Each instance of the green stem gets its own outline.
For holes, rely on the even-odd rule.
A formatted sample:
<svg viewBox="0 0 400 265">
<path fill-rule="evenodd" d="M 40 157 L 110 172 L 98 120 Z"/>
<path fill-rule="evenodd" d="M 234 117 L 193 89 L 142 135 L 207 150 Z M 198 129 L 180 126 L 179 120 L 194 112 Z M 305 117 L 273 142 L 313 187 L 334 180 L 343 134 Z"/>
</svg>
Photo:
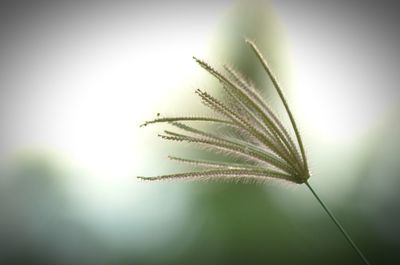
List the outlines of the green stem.
<svg viewBox="0 0 400 265">
<path fill-rule="evenodd" d="M 351 238 L 349 234 L 347 233 L 343 227 L 319 197 L 307 181 L 305 183 L 315 197 L 322 207 L 326 212 L 335 224 L 339 229 L 343 235 L 352 247 L 357 253 L 366 265 L 370 265 L 369 261 L 366 258 L 361 251 L 354 242 Z"/>
</svg>

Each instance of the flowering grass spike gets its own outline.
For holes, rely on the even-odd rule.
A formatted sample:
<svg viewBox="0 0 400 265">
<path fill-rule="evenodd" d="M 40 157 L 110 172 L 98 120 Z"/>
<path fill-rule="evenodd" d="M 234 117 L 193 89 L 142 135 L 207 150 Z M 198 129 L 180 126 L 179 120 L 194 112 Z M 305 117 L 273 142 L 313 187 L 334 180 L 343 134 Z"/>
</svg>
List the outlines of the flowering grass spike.
<svg viewBox="0 0 400 265">
<path fill-rule="evenodd" d="M 264 182 L 271 179 L 278 179 L 300 184 L 305 182 L 310 176 L 300 137 L 297 137 L 297 145 L 292 139 L 288 131 L 279 120 L 252 83 L 248 81 L 230 67 L 224 66 L 224 72 L 219 72 L 202 60 L 194 58 L 199 65 L 220 81 L 227 96 L 222 101 L 204 91 L 197 89 L 196 94 L 201 98 L 202 103 L 214 111 L 218 118 L 210 117 L 173 117 L 159 118 L 146 122 L 144 126 L 154 123 L 168 122 L 182 132 L 165 131 L 160 137 L 167 140 L 192 143 L 222 154 L 239 161 L 239 163 L 233 163 L 174 158 L 173 160 L 204 168 L 204 171 L 198 171 L 154 177 L 139 177 L 146 180 L 154 180 L 182 178 L 201 180 L 229 180 L 239 182 Z M 230 128 L 234 134 L 229 136 L 216 132 L 212 133 L 196 129 L 182 122 L 196 121 L 217 123 L 221 126 Z M 257 55 L 266 69 L 269 69 L 266 63 L 254 43 L 246 41 Z M 269 75 L 275 80 L 272 74 L 268 71 Z M 283 96 L 279 88 L 278 94 Z"/>
<path fill-rule="evenodd" d="M 305 183 L 317 200 L 365 264 L 370 264 L 348 234 L 315 192 L 308 182 L 310 175 L 308 165 L 302 140 L 294 118 L 277 80 L 258 48 L 252 41 L 246 40 L 246 42 L 257 57 L 271 80 L 283 104 L 288 115 L 296 138 L 293 140 L 290 133 L 280 121 L 254 86 L 254 84 L 230 67 L 224 65 L 224 71 L 218 71 L 205 62 L 194 57 L 197 63 L 220 82 L 225 93 L 224 99 L 219 99 L 200 89 L 195 91 L 203 103 L 215 113 L 215 117 L 193 116 L 169 117 L 158 117 L 151 121 L 145 122 L 142 126 L 157 123 L 170 123 L 177 131 L 165 130 L 163 134 L 158 135 L 163 139 L 173 141 L 190 143 L 206 149 L 224 157 L 226 162 L 182 158 L 169 156 L 171 160 L 192 165 L 203 170 L 150 177 L 137 177 L 147 181 L 174 179 L 183 179 L 207 181 L 223 181 L 263 183 L 272 180 L 277 180 L 300 184 Z M 188 125 L 187 122 L 203 122 L 220 125 L 211 132 L 198 129 Z"/>
</svg>

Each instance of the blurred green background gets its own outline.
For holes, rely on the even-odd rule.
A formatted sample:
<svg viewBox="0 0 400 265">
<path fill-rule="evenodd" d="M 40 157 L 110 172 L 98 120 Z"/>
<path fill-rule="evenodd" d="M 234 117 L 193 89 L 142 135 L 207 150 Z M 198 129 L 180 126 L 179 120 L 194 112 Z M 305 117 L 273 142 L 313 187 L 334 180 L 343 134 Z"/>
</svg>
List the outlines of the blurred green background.
<svg viewBox="0 0 400 265">
<path fill-rule="evenodd" d="M 150 183 L 138 181 L 136 175 L 158 175 L 188 169 L 165 159 L 167 155 L 206 155 L 191 148 L 161 141 L 156 136 L 163 128 L 157 126 L 139 129 L 138 125 L 156 115 L 191 114 L 205 112 L 193 92 L 198 86 L 217 95 L 219 86 L 190 60 L 192 54 L 219 66 L 224 63 L 232 65 L 254 81 L 280 116 L 285 119 L 285 113 L 260 65 L 242 40 L 246 37 L 255 40 L 270 62 L 284 88 L 302 131 L 313 173 L 310 181 L 373 264 L 396 264 L 400 262 L 399 202 L 400 198 L 400 141 L 398 75 L 398 36 L 393 31 L 392 6 L 385 2 L 379 10 L 369 1 L 362 7 L 354 3 L 340 4 L 328 1 L 324 4 L 307 1 L 253 1 L 210 3 L 143 3 L 119 1 L 114 5 L 100 3 L 96 10 L 91 4 L 53 6 L 42 3 L 25 10 L 11 5 L 3 10 L 23 10 L 31 15 L 16 28 L 2 25 L 6 37 L 1 54 L 8 63 L 1 66 L 3 90 L 1 173 L 0 184 L 0 264 L 362 264 L 343 237 L 304 186 L 265 185 L 173 182 Z M 75 26 L 71 14 L 79 22 L 79 31 Z M 50 14 L 43 20 L 38 19 L 39 14 Z M 376 10 L 376 18 L 368 16 Z M 36 7 L 48 7 L 43 12 Z M 41 91 L 43 84 L 50 89 Z M 386 15 L 388 20 L 377 21 Z"/>
</svg>

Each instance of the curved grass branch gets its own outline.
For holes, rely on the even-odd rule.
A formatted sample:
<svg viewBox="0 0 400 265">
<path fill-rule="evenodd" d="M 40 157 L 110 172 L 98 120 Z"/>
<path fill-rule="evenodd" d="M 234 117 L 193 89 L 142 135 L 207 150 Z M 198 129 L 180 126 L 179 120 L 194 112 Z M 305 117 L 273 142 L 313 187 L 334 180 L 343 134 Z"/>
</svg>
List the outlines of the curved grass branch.
<svg viewBox="0 0 400 265">
<path fill-rule="evenodd" d="M 271 80 L 279 95 L 279 96 L 282 101 L 287 112 L 291 123 L 293 127 L 297 140 L 300 148 L 303 161 L 305 168 L 305 172 L 309 172 L 308 168 L 308 164 L 306 158 L 304 146 L 296 123 L 292 113 L 287 102 L 285 98 L 278 82 L 275 76 L 272 72 L 267 62 L 257 47 L 252 41 L 246 39 L 246 43 L 248 43 L 262 64 L 264 68 Z M 305 176 L 307 180 L 309 176 Z"/>
</svg>

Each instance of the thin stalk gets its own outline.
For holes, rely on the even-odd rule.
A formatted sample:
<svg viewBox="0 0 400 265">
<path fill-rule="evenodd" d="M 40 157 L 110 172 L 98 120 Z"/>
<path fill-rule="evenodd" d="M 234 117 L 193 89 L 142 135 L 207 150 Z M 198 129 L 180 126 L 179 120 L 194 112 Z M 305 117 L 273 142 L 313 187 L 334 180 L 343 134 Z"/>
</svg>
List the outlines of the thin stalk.
<svg viewBox="0 0 400 265">
<path fill-rule="evenodd" d="M 343 235 L 352 247 L 357 253 L 366 265 L 370 265 L 369 261 L 366 258 L 361 251 L 354 242 L 351 238 L 349 234 L 347 233 L 343 227 L 339 222 L 334 216 L 332 213 L 323 202 L 316 193 L 307 181 L 305 183 L 315 197 L 322 207 L 326 212 L 335 224 L 339 229 Z"/>
</svg>

